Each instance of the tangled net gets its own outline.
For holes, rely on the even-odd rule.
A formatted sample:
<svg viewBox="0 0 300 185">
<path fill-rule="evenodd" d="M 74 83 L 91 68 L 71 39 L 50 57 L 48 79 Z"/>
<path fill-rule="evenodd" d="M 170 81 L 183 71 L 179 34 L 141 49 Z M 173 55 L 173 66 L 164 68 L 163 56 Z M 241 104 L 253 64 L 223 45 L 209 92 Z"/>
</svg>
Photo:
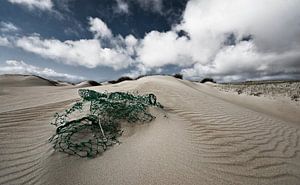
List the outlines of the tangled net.
<svg viewBox="0 0 300 185">
<path fill-rule="evenodd" d="M 148 122 L 156 118 L 148 112 L 148 106 L 154 106 L 163 108 L 161 104 L 156 101 L 156 96 L 153 94 L 149 94 L 141 96 L 123 92 L 101 93 L 92 90 L 84 89 L 80 89 L 78 92 L 81 98 L 81 100 L 77 102 L 70 108 L 60 114 L 56 112 L 54 122 L 50 123 L 57 127 L 56 132 L 49 140 L 53 145 L 54 149 L 73 155 L 77 155 L 81 157 L 93 157 L 107 149 L 108 147 L 118 143 L 117 138 L 123 133 L 119 128 L 120 121 L 126 121 L 130 123 L 137 122 Z M 69 117 L 75 113 L 78 118 L 72 119 Z M 87 110 L 87 114 L 82 114 L 86 108 Z"/>
</svg>

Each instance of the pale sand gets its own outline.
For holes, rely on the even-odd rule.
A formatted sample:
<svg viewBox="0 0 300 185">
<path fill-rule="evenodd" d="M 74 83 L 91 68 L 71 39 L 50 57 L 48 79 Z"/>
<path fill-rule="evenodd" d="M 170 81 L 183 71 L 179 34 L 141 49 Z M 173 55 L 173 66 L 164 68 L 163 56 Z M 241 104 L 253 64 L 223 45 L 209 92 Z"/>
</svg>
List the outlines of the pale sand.
<svg viewBox="0 0 300 185">
<path fill-rule="evenodd" d="M 114 146 L 109 150 L 93 159 L 85 159 L 54 151 L 47 140 L 56 129 L 49 124 L 54 113 L 62 110 L 78 98 L 76 87 L 39 86 L 25 87 L 8 87 L 0 86 L 0 144 L 0 184 L 96 184 L 208 184 L 288 184 L 295 185 L 300 184 L 300 107 L 285 101 L 269 100 L 263 97 L 249 97 L 223 93 L 205 84 L 199 84 L 168 77 L 155 76 L 142 78 L 136 81 L 123 82 L 119 84 L 94 87 L 88 87 L 98 91 L 137 91 L 141 93 L 154 93 L 165 107 L 165 112 L 157 110 L 151 110 L 157 118 L 151 122 L 131 128 L 126 127 L 126 134 L 121 138 L 122 144 Z M 277 110 L 281 104 L 281 110 Z"/>
</svg>

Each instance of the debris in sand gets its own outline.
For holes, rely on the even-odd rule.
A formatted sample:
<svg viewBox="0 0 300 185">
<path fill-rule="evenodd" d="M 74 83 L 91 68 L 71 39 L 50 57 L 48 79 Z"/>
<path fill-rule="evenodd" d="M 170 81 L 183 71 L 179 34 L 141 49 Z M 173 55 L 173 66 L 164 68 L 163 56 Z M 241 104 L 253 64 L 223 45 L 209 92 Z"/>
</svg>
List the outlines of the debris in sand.
<svg viewBox="0 0 300 185">
<path fill-rule="evenodd" d="M 130 123 L 137 122 L 149 122 L 155 118 L 155 117 L 148 112 L 148 107 L 153 106 L 163 108 L 161 104 L 157 102 L 155 94 L 139 95 L 122 92 L 102 93 L 86 89 L 80 89 L 79 94 L 82 99 L 74 104 L 72 107 L 60 114 L 56 113 L 54 122 L 52 124 L 57 127 L 56 132 L 49 140 L 53 145 L 54 149 L 70 154 L 82 157 L 93 157 L 107 149 L 108 147 L 118 143 L 117 137 L 119 137 L 122 132 L 119 128 L 119 121 L 126 121 Z M 72 120 L 69 118 L 76 113 L 77 118 Z M 87 111 L 86 115 L 81 113 L 86 110 Z"/>
<path fill-rule="evenodd" d="M 299 95 L 297 94 L 295 94 L 291 96 L 291 100 L 295 101 L 299 101 Z"/>
</svg>

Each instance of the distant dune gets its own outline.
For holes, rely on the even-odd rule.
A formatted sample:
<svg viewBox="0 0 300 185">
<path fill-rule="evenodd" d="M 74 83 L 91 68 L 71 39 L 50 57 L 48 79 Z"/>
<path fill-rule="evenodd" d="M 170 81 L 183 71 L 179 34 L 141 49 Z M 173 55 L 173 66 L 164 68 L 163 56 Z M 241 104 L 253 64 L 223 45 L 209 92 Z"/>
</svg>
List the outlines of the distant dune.
<svg viewBox="0 0 300 185">
<path fill-rule="evenodd" d="M 11 76 L 9 82 L 1 83 L 1 88 L 5 89 L 6 93 L 0 96 L 0 184 L 58 184 L 63 185 L 86 184 L 126 184 L 130 185 L 139 184 L 175 184 L 231 185 L 236 184 L 251 185 L 255 184 L 264 185 L 298 185 L 300 180 L 300 106 L 289 99 L 270 99 L 262 97 L 224 93 L 210 84 L 202 84 L 165 76 L 151 76 L 114 85 L 87 87 L 97 91 L 127 91 L 143 93 L 154 93 L 165 108 L 161 111 L 150 109 L 157 119 L 149 123 L 134 125 L 130 127 L 124 127 L 124 135 L 120 138 L 121 144 L 114 146 L 107 151 L 93 159 L 85 159 L 52 150 L 52 146 L 48 141 L 49 137 L 55 132 L 55 128 L 50 123 L 55 112 L 62 111 L 78 99 L 77 88 L 55 87 L 49 82 L 37 77 L 19 76 Z M 24 81 L 28 84 L 49 84 L 41 87 L 17 87 L 11 88 L 10 85 L 19 83 Z"/>
<path fill-rule="evenodd" d="M 92 80 L 88 81 L 84 81 L 79 83 L 74 86 L 79 87 L 86 87 L 97 86 L 101 85 L 101 84 L 95 81 L 90 81 Z"/>
<path fill-rule="evenodd" d="M 0 86 L 4 87 L 7 86 L 13 86 L 17 87 L 26 86 L 54 86 L 58 84 L 57 82 L 43 78 L 38 76 L 30 75 L 11 74 L 6 74 L 4 75 L 0 75 Z"/>
<path fill-rule="evenodd" d="M 290 99 L 294 101 L 299 101 L 300 99 L 300 81 L 247 81 L 249 82 L 237 83 L 215 84 L 211 84 L 211 85 L 216 87 L 221 90 L 227 92 L 234 92 L 240 94 L 245 94 L 253 96 L 267 96 L 272 98 L 281 97 L 279 98 L 285 97 Z"/>
</svg>

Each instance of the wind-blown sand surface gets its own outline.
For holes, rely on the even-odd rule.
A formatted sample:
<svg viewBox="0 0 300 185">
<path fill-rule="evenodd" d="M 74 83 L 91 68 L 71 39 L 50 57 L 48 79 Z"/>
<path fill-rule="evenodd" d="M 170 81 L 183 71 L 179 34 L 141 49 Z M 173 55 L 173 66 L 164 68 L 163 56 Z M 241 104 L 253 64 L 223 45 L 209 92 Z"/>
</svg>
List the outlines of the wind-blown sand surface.
<svg viewBox="0 0 300 185">
<path fill-rule="evenodd" d="M 157 118 L 152 122 L 130 128 L 126 126 L 124 136 L 120 139 L 123 143 L 114 146 L 107 151 L 93 159 L 81 158 L 54 151 L 48 139 L 54 132 L 56 128 L 49 124 L 55 112 L 62 110 L 79 98 L 76 87 L 37 86 L 17 87 L 0 87 L 0 119 L 0 184 L 97 184 L 233 184 L 300 184 L 300 110 L 299 106 L 287 102 L 268 100 L 263 97 L 243 97 L 236 95 L 227 95 L 208 85 L 194 83 L 169 77 L 153 76 L 123 83 L 88 88 L 100 91 L 137 91 L 141 93 L 154 93 L 165 107 L 165 111 L 151 110 Z"/>
</svg>

